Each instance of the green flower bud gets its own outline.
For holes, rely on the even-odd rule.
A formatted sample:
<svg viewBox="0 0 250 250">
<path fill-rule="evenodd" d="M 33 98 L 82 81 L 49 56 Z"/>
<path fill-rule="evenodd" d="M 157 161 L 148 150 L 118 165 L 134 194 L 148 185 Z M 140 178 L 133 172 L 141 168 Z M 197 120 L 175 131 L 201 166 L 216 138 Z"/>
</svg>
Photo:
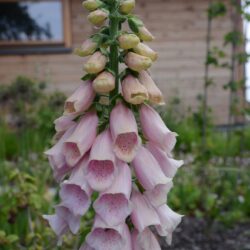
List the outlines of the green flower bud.
<svg viewBox="0 0 250 250">
<path fill-rule="evenodd" d="M 120 5 L 120 12 L 124 14 L 128 14 L 134 9 L 135 5 L 135 0 L 123 0 Z"/>
<path fill-rule="evenodd" d="M 96 10 L 92 12 L 88 15 L 88 21 L 97 26 L 99 26 L 103 25 L 103 24 L 107 18 L 108 16 L 108 11 L 104 10 L 98 10 L 100 9 Z"/>
<path fill-rule="evenodd" d="M 140 55 L 148 57 L 153 61 L 155 61 L 157 59 L 158 55 L 155 51 L 150 48 L 150 47 L 143 43 L 139 43 L 136 47 L 133 48 L 134 52 L 135 52 Z"/>
<path fill-rule="evenodd" d="M 96 74 L 104 70 L 105 66 L 106 66 L 107 60 L 106 56 L 105 56 L 99 51 L 97 51 L 90 57 L 84 66 L 84 69 L 87 73 L 92 74 Z"/>
<path fill-rule="evenodd" d="M 82 5 L 82 6 L 88 10 L 89 11 L 93 11 L 100 7 L 102 4 L 102 2 L 98 0 L 87 0 L 83 2 Z"/>
<path fill-rule="evenodd" d="M 92 39 L 88 39 L 82 44 L 81 48 L 76 48 L 74 51 L 75 54 L 82 57 L 88 56 L 93 54 L 97 48 L 97 43 L 95 43 Z"/>
<path fill-rule="evenodd" d="M 120 48 L 127 50 L 127 49 L 131 49 L 133 48 L 139 44 L 140 40 L 135 34 L 122 34 L 118 39 Z"/>
<path fill-rule="evenodd" d="M 154 39 L 154 37 L 150 32 L 145 26 L 141 26 L 143 27 L 139 27 L 139 31 L 137 35 L 139 36 L 141 40 L 146 41 L 153 41 Z"/>
</svg>

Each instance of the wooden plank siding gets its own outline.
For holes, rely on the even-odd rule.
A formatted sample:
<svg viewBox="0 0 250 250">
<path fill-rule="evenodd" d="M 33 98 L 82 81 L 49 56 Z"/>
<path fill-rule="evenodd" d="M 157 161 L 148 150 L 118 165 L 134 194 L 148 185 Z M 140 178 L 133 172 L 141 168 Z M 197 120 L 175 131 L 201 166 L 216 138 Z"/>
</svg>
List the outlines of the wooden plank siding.
<svg viewBox="0 0 250 250">
<path fill-rule="evenodd" d="M 198 107 L 197 95 L 202 93 L 204 78 L 204 65 L 206 49 L 206 35 L 207 21 L 206 10 L 208 6 L 208 0 L 137 0 L 136 12 L 144 21 L 146 25 L 152 32 L 156 36 L 157 40 L 150 44 L 159 54 L 159 59 L 153 66 L 151 71 L 155 80 L 163 92 L 167 103 L 177 96 L 180 98 L 183 111 L 184 113 L 189 106 L 194 110 Z M 80 79 L 83 74 L 82 68 L 85 60 L 71 54 L 48 55 L 0 56 L 0 80 L 1 84 L 8 83 L 18 75 L 26 75 L 38 79 L 47 81 L 49 84 L 49 89 L 58 89 L 69 93 L 80 83 Z M 210 75 L 213 77 L 216 84 L 210 87 L 208 93 L 208 104 L 213 108 L 214 121 L 218 124 L 226 124 L 227 118 L 229 93 L 223 89 L 223 85 L 227 83 L 231 73 L 225 69 L 219 69 L 213 68 Z M 81 0 L 71 0 L 71 19 L 72 41 L 73 47 L 79 46 L 93 31 L 93 29 L 87 20 L 87 12 L 81 8 Z M 217 18 L 213 23 L 212 33 L 213 40 L 212 45 L 222 46 L 224 34 L 230 30 L 232 25 L 229 16 Z M 230 49 L 227 52 L 230 57 Z"/>
</svg>

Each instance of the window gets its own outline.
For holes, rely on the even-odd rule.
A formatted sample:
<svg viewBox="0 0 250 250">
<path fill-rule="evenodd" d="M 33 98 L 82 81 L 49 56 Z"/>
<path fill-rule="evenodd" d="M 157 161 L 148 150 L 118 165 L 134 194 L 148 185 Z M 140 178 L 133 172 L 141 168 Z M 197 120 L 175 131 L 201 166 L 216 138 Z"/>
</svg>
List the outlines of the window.
<svg viewBox="0 0 250 250">
<path fill-rule="evenodd" d="M 3 50 L 29 49 L 33 46 L 33 49 L 46 48 L 69 48 L 71 44 L 70 15 L 69 0 L 40 0 L 36 1 L 28 0 L 0 0 L 0 49 Z"/>
</svg>

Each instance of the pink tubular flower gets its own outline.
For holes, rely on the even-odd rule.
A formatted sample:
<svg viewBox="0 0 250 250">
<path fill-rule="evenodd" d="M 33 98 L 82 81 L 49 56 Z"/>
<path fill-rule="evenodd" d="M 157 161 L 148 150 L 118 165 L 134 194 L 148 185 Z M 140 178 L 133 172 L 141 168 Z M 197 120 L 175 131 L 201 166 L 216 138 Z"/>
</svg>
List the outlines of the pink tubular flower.
<svg viewBox="0 0 250 250">
<path fill-rule="evenodd" d="M 160 244 L 155 236 L 149 228 L 147 228 L 141 233 L 140 233 L 135 229 L 133 230 L 132 235 L 132 242 L 133 250 L 161 250 Z"/>
<path fill-rule="evenodd" d="M 75 216 L 79 215 L 82 216 L 86 213 L 90 206 L 91 202 L 91 197 L 92 191 L 87 182 L 85 174 L 88 162 L 88 157 L 86 156 L 74 169 L 69 179 L 69 180 L 64 181 L 61 185 L 60 195 L 61 201 L 62 199 L 61 205 L 68 208 Z"/>
<path fill-rule="evenodd" d="M 146 146 L 146 147 L 151 153 L 157 161 L 159 164 L 162 170 L 167 177 L 172 178 L 174 177 L 179 167 L 180 167 L 183 165 L 183 161 L 181 160 L 176 160 L 169 157 L 167 155 L 163 150 L 158 147 L 153 143 L 152 142 L 148 142 Z"/>
<path fill-rule="evenodd" d="M 135 71 L 139 72 L 143 70 L 145 70 L 151 67 L 152 63 L 152 60 L 148 57 L 144 57 L 146 56 L 139 55 L 133 52 L 130 52 L 126 55 L 125 60 L 125 64 L 131 69 Z"/>
<path fill-rule="evenodd" d="M 131 75 L 129 75 L 125 77 L 122 82 L 122 94 L 124 98 L 127 102 L 135 105 L 140 104 L 147 100 L 148 100 L 148 93 L 146 88 L 139 82 L 137 78 L 136 78 Z"/>
<path fill-rule="evenodd" d="M 64 142 L 63 153 L 65 157 L 67 164 L 71 166 L 74 166 L 83 156 L 91 147 L 95 139 L 97 134 L 98 118 L 95 112 L 90 112 L 83 116 L 83 117 L 79 122 L 76 128 L 70 137 Z"/>
<path fill-rule="evenodd" d="M 45 154 L 48 158 L 51 166 L 53 170 L 55 179 L 58 181 L 60 181 L 65 175 L 65 174 L 69 172 L 72 168 L 66 164 L 65 158 L 62 152 L 63 146 L 63 145 L 66 140 L 73 132 L 76 126 L 75 124 L 68 128 L 67 130 L 55 145 L 50 149 L 45 152 Z"/>
<path fill-rule="evenodd" d="M 76 124 L 77 123 L 72 120 L 76 117 L 73 115 L 64 115 L 58 118 L 54 121 L 55 127 L 55 129 L 58 133 L 63 132 L 64 132 L 71 127 L 71 126 L 76 125 Z"/>
<path fill-rule="evenodd" d="M 95 93 L 92 86 L 92 82 L 89 81 L 85 83 L 80 85 L 68 99 L 66 100 L 64 108 L 64 115 L 70 115 L 68 114 L 76 115 L 82 113 L 88 109 L 91 105 L 95 97 Z"/>
<path fill-rule="evenodd" d="M 175 146 L 177 133 L 171 132 L 166 126 L 160 116 L 154 109 L 147 105 L 143 104 L 144 105 L 141 105 L 139 113 L 140 113 L 140 121 L 142 129 L 144 135 L 148 140 L 153 142 L 158 146 L 168 153 L 170 153 L 174 146 Z"/>
<path fill-rule="evenodd" d="M 92 231 L 88 234 L 86 238 L 86 242 L 88 245 L 96 250 L 122 250 L 126 243 L 126 239 L 124 237 L 124 232 L 126 235 L 127 226 L 125 223 L 114 226 L 111 227 L 106 225 L 102 219 L 98 216 L 96 216 L 95 219 Z"/>
<path fill-rule="evenodd" d="M 147 71 L 141 71 L 139 74 L 138 78 L 140 83 L 147 89 L 149 96 L 149 101 L 154 104 L 162 105 L 165 104 L 164 99 L 162 93 L 158 87 L 156 85 Z"/>
<path fill-rule="evenodd" d="M 131 213 L 131 205 L 129 200 L 130 198 L 132 181 L 131 177 L 131 173 L 130 169 L 127 164 L 123 163 L 124 162 L 119 162 L 117 166 L 118 166 L 118 174 L 113 183 L 111 187 L 100 194 L 99 198 L 95 202 L 93 206 L 97 214 L 104 220 L 106 224 L 110 226 L 114 226 L 119 224 L 125 221 L 126 217 Z"/>
<path fill-rule="evenodd" d="M 57 236 L 59 238 L 70 230 L 73 234 L 76 234 L 78 231 L 80 227 L 80 216 L 75 216 L 72 214 L 71 213 L 68 208 L 59 205 L 57 206 L 56 207 L 56 213 L 53 215 L 44 215 L 43 218 L 47 220 L 49 223 L 51 227 Z"/>
<path fill-rule="evenodd" d="M 95 249 L 91 247 L 86 243 L 84 242 L 81 246 L 79 250 L 95 250 Z"/>
<path fill-rule="evenodd" d="M 165 184 L 160 184 L 156 186 L 153 190 L 149 190 L 145 191 L 143 195 L 145 196 L 145 197 L 149 202 L 152 206 L 157 207 L 162 206 L 160 205 L 166 204 L 167 199 L 167 195 L 170 190 L 173 186 L 173 182 L 171 180 L 169 183 Z"/>
<path fill-rule="evenodd" d="M 183 216 L 175 212 L 166 205 L 165 204 L 157 208 L 156 209 L 157 213 L 160 219 L 161 223 L 160 225 L 156 225 L 156 229 L 159 235 L 162 236 L 167 237 L 167 241 L 170 245 L 171 244 L 172 234 L 173 232 L 180 223 Z"/>
<path fill-rule="evenodd" d="M 152 155 L 146 148 L 142 146 L 139 149 L 136 156 L 132 162 L 132 166 L 134 167 L 136 176 L 143 187 L 144 189 L 149 190 L 153 190 L 157 185 L 161 184 L 165 184 L 171 181 L 171 179 L 167 178 L 162 171 L 158 163 Z"/>
<path fill-rule="evenodd" d="M 140 145 L 141 141 L 138 134 L 138 130 L 136 121 L 132 111 L 123 104 L 120 101 L 113 109 L 110 116 L 110 129 L 114 144 L 114 151 L 117 157 L 122 160 L 126 162 L 131 162 L 135 156 Z"/>
<path fill-rule="evenodd" d="M 104 55 L 99 51 L 98 51 L 91 55 L 90 57 L 87 62 L 86 62 L 84 66 L 84 70 L 89 74 L 95 74 L 99 73 L 104 70 L 105 66 L 106 66 L 107 60 L 106 56 Z"/>
<path fill-rule="evenodd" d="M 91 149 L 89 162 L 87 172 L 87 177 L 89 185 L 96 191 L 103 191 L 111 186 L 114 180 L 116 174 L 115 161 L 115 156 L 113 152 L 111 135 L 108 129 L 98 135 Z"/>
<path fill-rule="evenodd" d="M 148 202 L 140 192 L 134 189 L 133 188 L 131 199 L 133 206 L 133 210 L 131 215 L 131 219 L 135 227 L 140 233 L 144 231 L 148 226 L 156 225 L 160 225 L 160 220 L 155 210 Z"/>
</svg>

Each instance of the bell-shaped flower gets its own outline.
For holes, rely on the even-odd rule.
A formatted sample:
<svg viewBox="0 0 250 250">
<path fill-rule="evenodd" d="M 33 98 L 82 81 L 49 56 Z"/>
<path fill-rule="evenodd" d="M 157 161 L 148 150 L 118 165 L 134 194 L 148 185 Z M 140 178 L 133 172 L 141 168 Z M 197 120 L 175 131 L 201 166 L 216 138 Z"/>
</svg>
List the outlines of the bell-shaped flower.
<svg viewBox="0 0 250 250">
<path fill-rule="evenodd" d="M 75 54 L 82 57 L 88 56 L 93 54 L 96 50 L 98 46 L 98 44 L 91 39 L 90 38 L 88 39 L 82 43 L 81 48 L 77 48 L 74 50 L 74 54 Z"/>
<path fill-rule="evenodd" d="M 173 232 L 180 223 L 183 216 L 175 212 L 171 209 L 165 204 L 157 208 L 156 209 L 157 213 L 160 219 L 161 223 L 160 225 L 156 225 L 156 229 L 159 235 L 165 237 L 167 237 L 167 241 L 170 245 L 171 244 L 172 234 Z"/>
<path fill-rule="evenodd" d="M 132 242 L 133 250 L 161 250 L 160 244 L 159 243 L 156 237 L 149 228 L 146 228 L 143 232 L 139 233 L 136 229 L 133 229 L 132 234 Z"/>
<path fill-rule="evenodd" d="M 140 43 L 138 44 L 134 47 L 133 48 L 134 52 L 140 55 L 148 57 L 153 61 L 156 61 L 158 57 L 158 54 L 152 49 L 147 45 L 143 43 Z"/>
<path fill-rule="evenodd" d="M 82 245 L 81 245 L 79 250 L 95 250 L 95 249 L 91 247 L 85 242 L 84 241 Z"/>
<path fill-rule="evenodd" d="M 144 41 L 149 42 L 154 40 L 155 38 L 145 26 L 143 26 L 139 27 L 139 29 L 138 34 L 137 34 L 142 41 Z"/>
<path fill-rule="evenodd" d="M 139 80 L 131 75 L 129 75 L 125 77 L 122 82 L 122 94 L 124 98 L 127 102 L 135 105 L 140 104 L 147 100 L 148 100 L 148 94 L 147 90 L 139 81 Z"/>
<path fill-rule="evenodd" d="M 124 223 L 120 224 L 116 226 L 107 226 L 103 220 L 98 216 L 96 214 L 94 224 L 91 232 L 87 235 L 86 240 L 86 242 L 88 245 L 96 250 L 121 250 L 125 246 L 126 242 L 124 235 L 126 235 L 127 225 Z"/>
<path fill-rule="evenodd" d="M 78 231 L 80 227 L 80 221 L 81 217 L 79 216 L 75 216 L 71 213 L 69 209 L 60 205 L 59 205 L 55 207 L 56 213 L 53 215 L 43 215 L 43 218 L 47 220 L 48 221 L 50 226 L 57 236 L 59 238 L 65 234 L 70 230 L 73 234 L 76 234 Z"/>
<path fill-rule="evenodd" d="M 65 102 L 64 109 L 64 115 L 76 115 L 82 113 L 88 109 L 91 105 L 95 97 L 95 93 L 93 89 L 92 82 L 89 81 L 85 83 L 80 85 L 74 92 L 70 97 L 69 96 Z"/>
<path fill-rule="evenodd" d="M 90 57 L 87 61 L 84 66 L 84 70 L 88 73 L 91 74 L 95 74 L 99 73 L 104 70 L 105 66 L 106 66 L 107 60 L 106 56 L 104 55 L 99 51 L 98 51 L 91 55 Z"/>
<path fill-rule="evenodd" d="M 160 205 L 166 204 L 167 200 L 167 196 L 169 191 L 170 191 L 173 186 L 173 182 L 171 181 L 166 184 L 161 184 L 157 185 L 154 189 L 150 190 L 146 190 L 143 194 L 145 197 L 149 202 L 152 206 L 157 207 L 162 206 Z"/>
<path fill-rule="evenodd" d="M 168 129 L 158 113 L 152 108 L 150 106 L 143 104 L 140 108 L 139 112 L 140 116 L 140 122 L 143 133 L 145 137 L 145 138 L 154 143 L 168 153 L 172 152 L 171 151 L 174 147 L 176 143 L 176 138 L 177 134 L 173 132 Z"/>
<path fill-rule="evenodd" d="M 89 14 L 88 17 L 89 22 L 93 24 L 94 25 L 98 26 L 102 26 L 107 18 L 109 14 L 107 10 L 102 9 L 98 9 L 94 11 Z"/>
<path fill-rule="evenodd" d="M 133 52 L 130 52 L 126 55 L 125 60 L 125 64 L 131 69 L 135 71 L 140 72 L 140 71 L 148 69 L 152 64 L 152 60 L 148 57 L 140 55 L 137 54 Z"/>
<path fill-rule="evenodd" d="M 69 180 L 64 181 L 61 185 L 60 195 L 61 201 L 62 199 L 61 205 L 68 208 L 75 216 L 79 215 L 83 216 L 86 213 L 90 206 L 91 202 L 91 197 L 92 191 L 88 183 L 85 175 L 88 162 L 88 156 L 85 156 L 78 164 L 74 169 L 71 174 Z"/>
<path fill-rule="evenodd" d="M 136 176 L 141 184 L 145 190 L 153 190 L 157 185 L 161 184 L 165 184 L 169 183 L 172 179 L 167 178 L 162 171 L 158 163 L 153 156 L 145 147 L 141 146 L 138 151 L 137 154 L 132 162 L 132 165 L 134 168 Z"/>
<path fill-rule="evenodd" d="M 88 10 L 89 11 L 93 11 L 100 7 L 102 4 L 102 2 L 98 0 L 85 0 L 84 2 L 83 0 L 82 6 Z"/>
<path fill-rule="evenodd" d="M 54 121 L 55 127 L 55 131 L 56 129 L 57 133 L 62 133 L 64 132 L 72 126 L 77 124 L 75 123 L 77 122 L 72 121 L 74 120 L 76 116 L 74 115 L 64 115 L 58 118 Z"/>
<path fill-rule="evenodd" d="M 91 147 L 95 139 L 97 134 L 98 118 L 95 112 L 89 112 L 84 115 L 79 122 L 77 126 L 71 136 L 64 142 L 63 151 L 67 164 L 71 166 L 74 166 L 83 156 Z"/>
<path fill-rule="evenodd" d="M 120 9 L 119 7 L 120 12 L 124 14 L 128 14 L 134 9 L 135 5 L 135 0 L 122 0 L 120 4 Z"/>
<path fill-rule="evenodd" d="M 126 163 L 119 161 L 117 165 L 118 169 L 118 174 L 110 188 L 101 193 L 99 197 L 95 202 L 93 206 L 97 214 L 104 220 L 106 224 L 110 226 L 114 226 L 126 221 L 125 220 L 126 218 L 131 212 L 131 205 L 129 199 L 130 199 L 132 184 L 131 173 L 130 169 Z"/>
<path fill-rule="evenodd" d="M 112 145 L 112 140 L 111 135 L 109 129 L 105 130 L 105 131 L 98 135 L 91 149 L 90 154 L 89 162 L 87 170 L 87 177 L 89 185 L 96 191 L 103 191 L 110 187 L 113 182 L 116 175 L 115 158 Z"/>
<path fill-rule="evenodd" d="M 110 129 L 112 137 L 114 144 L 114 151 L 117 157 L 122 160 L 126 162 L 131 162 L 135 156 L 139 147 L 141 143 L 140 138 L 138 134 L 138 130 L 136 121 L 132 111 L 119 101 L 113 109 L 110 115 Z"/>
<path fill-rule="evenodd" d="M 154 143 L 150 142 L 148 142 L 146 146 L 146 147 L 151 153 L 157 161 L 159 164 L 162 170 L 167 177 L 172 178 L 174 177 L 178 169 L 182 166 L 184 162 L 181 160 L 176 160 L 172 158 L 168 157 L 167 153 L 164 152 L 161 148 L 157 147 Z"/>
<path fill-rule="evenodd" d="M 153 80 L 147 71 L 141 71 L 139 74 L 138 78 L 140 83 L 147 89 L 149 96 L 149 101 L 154 104 L 162 105 L 165 104 L 163 95 L 162 94 L 162 93 Z"/>
<path fill-rule="evenodd" d="M 131 201 L 133 205 L 133 209 L 131 215 L 131 219 L 134 226 L 140 233 L 144 231 L 147 227 L 155 225 L 161 225 L 160 220 L 158 215 L 155 210 L 149 203 L 141 193 L 135 189 L 133 189 L 131 199 Z"/>
<path fill-rule="evenodd" d="M 126 50 L 131 49 L 137 46 L 140 42 L 140 41 L 139 37 L 134 34 L 125 33 L 121 35 L 120 35 L 118 39 L 119 44 L 120 48 Z"/>
<path fill-rule="evenodd" d="M 104 71 L 97 76 L 93 82 L 93 87 L 95 91 L 96 92 L 102 94 L 111 92 L 115 87 L 115 77 L 110 72 L 106 71 Z"/>
<path fill-rule="evenodd" d="M 48 158 L 50 164 L 53 170 L 54 178 L 58 181 L 60 181 L 72 168 L 72 167 L 67 165 L 65 158 L 62 151 L 63 151 L 63 145 L 66 140 L 70 137 L 74 130 L 75 130 L 76 126 L 74 123 L 70 128 L 67 129 L 67 130 L 55 145 L 50 149 L 45 152 L 45 154 Z"/>
</svg>

